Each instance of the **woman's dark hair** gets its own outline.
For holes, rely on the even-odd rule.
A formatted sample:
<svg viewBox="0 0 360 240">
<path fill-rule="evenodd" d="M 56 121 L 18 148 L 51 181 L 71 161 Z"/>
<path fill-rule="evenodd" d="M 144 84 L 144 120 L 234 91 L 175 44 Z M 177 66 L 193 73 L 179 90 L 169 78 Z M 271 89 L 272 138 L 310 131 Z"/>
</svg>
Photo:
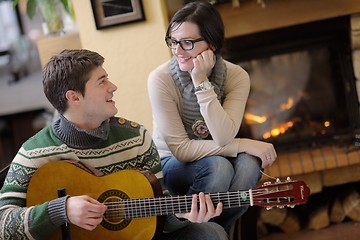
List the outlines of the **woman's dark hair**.
<svg viewBox="0 0 360 240">
<path fill-rule="evenodd" d="M 215 48 L 215 53 L 219 53 L 224 44 L 225 33 L 224 32 L 224 25 L 221 16 L 217 10 L 213 5 L 208 2 L 196 1 L 198 2 L 191 2 L 187 4 L 182 8 L 175 13 L 170 22 L 168 28 L 166 32 L 166 37 L 169 37 L 172 30 L 180 25 L 185 22 L 190 22 L 197 25 L 199 29 L 201 35 L 209 45 Z"/>
<path fill-rule="evenodd" d="M 43 70 L 43 86 L 45 95 L 49 101 L 60 114 L 64 113 L 67 108 L 67 102 L 65 94 L 68 90 L 72 90 L 81 93 L 84 97 L 85 93 L 85 86 L 90 77 L 91 72 L 96 68 L 103 65 L 104 58 L 100 55 L 98 53 L 83 49 L 80 50 L 63 50 L 60 54 L 53 56 L 45 66 Z"/>
</svg>

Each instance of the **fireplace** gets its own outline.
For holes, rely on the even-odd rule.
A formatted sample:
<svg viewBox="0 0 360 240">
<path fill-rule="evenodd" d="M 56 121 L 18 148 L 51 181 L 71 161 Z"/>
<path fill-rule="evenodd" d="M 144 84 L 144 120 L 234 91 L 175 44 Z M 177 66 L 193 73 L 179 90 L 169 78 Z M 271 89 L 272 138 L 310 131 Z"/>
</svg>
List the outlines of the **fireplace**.
<svg viewBox="0 0 360 240">
<path fill-rule="evenodd" d="M 348 16 L 334 18 L 242 36 L 227 39 L 224 58 L 243 67 L 249 73 L 251 82 L 251 89 L 242 125 L 238 136 L 267 141 L 273 143 L 278 152 L 294 149 L 305 149 L 328 145 L 341 144 L 354 145 L 355 135 L 360 126 L 359 107 L 352 61 L 352 54 L 350 34 L 350 20 Z"/>
<path fill-rule="evenodd" d="M 275 177 L 283 181 L 288 176 L 295 180 L 304 180 L 311 189 L 311 196 L 307 207 L 314 203 L 314 198 L 319 197 L 328 201 L 321 202 L 325 209 L 322 213 L 327 212 L 327 207 L 332 205 L 330 191 L 334 195 L 347 184 L 357 184 L 360 180 L 358 173 L 360 169 L 360 152 L 356 137 L 360 127 L 359 101 L 353 67 L 353 52 L 351 38 L 350 16 L 342 16 L 300 24 L 228 38 L 223 54 L 224 58 L 243 67 L 250 74 L 251 88 L 242 124 L 238 136 L 267 141 L 273 143 L 279 156 L 272 166 L 265 168 L 260 184 L 266 181 L 273 181 Z M 245 216 L 247 222 L 251 222 L 246 227 L 259 235 L 269 235 L 268 239 L 290 239 L 292 235 L 271 235 L 272 230 L 279 231 L 279 226 L 274 227 L 276 220 L 267 225 L 259 211 L 264 209 L 256 209 Z M 305 230 L 307 222 L 302 217 L 311 218 L 309 213 L 305 213 L 303 205 L 298 208 L 287 210 L 290 220 L 283 222 L 292 223 L 295 218 L 302 226 L 295 224 L 291 228 L 283 226 L 288 231 L 294 231 L 295 226 Z M 273 221 L 277 216 L 276 211 L 270 213 Z M 305 235 L 297 234 L 302 237 L 293 239 L 306 239 Z"/>
</svg>

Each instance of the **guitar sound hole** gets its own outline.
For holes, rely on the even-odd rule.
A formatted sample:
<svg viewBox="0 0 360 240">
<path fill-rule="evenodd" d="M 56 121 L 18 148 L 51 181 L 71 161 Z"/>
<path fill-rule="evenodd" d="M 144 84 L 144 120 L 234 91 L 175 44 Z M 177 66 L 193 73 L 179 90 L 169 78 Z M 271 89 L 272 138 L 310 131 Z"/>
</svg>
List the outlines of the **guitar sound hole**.
<svg viewBox="0 0 360 240">
<path fill-rule="evenodd" d="M 100 195 L 99 199 L 98 197 L 98 201 L 104 203 L 107 207 L 107 211 L 105 212 L 103 221 L 101 223 L 102 226 L 107 229 L 113 231 L 117 231 L 123 229 L 128 226 L 131 221 L 131 219 L 125 219 L 125 208 L 122 200 L 125 199 L 129 199 L 129 198 L 124 192 L 117 190 L 109 190 Z"/>
</svg>

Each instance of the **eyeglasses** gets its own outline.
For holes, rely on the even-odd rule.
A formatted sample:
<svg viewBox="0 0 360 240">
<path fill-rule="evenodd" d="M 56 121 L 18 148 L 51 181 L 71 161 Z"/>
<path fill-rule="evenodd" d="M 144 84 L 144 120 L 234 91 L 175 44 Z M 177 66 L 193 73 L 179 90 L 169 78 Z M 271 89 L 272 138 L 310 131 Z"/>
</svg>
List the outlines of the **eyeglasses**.
<svg viewBox="0 0 360 240">
<path fill-rule="evenodd" d="M 177 45 L 179 44 L 182 49 L 186 51 L 192 50 L 194 47 L 194 43 L 202 41 L 204 41 L 204 37 L 203 39 L 202 37 L 194 40 L 179 40 L 179 41 L 174 39 L 170 37 L 166 37 L 165 40 L 168 47 L 172 49 L 176 49 Z"/>
</svg>

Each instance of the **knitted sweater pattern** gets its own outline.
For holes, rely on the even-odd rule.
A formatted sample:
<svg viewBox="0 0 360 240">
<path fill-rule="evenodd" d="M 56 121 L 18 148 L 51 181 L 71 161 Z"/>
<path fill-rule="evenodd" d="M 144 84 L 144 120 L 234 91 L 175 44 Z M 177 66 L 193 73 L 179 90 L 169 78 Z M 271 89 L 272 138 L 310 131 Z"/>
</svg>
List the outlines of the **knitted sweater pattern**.
<svg viewBox="0 0 360 240">
<path fill-rule="evenodd" d="M 26 192 L 32 177 L 36 170 L 46 163 L 54 161 L 69 160 L 77 160 L 96 168 L 106 175 L 120 170 L 140 167 L 152 171 L 158 179 L 162 178 L 161 166 L 159 160 L 159 155 L 150 135 L 144 127 L 134 122 L 121 118 L 114 117 L 104 123 L 100 128 L 93 131 L 82 131 L 71 124 L 63 116 L 57 121 L 51 126 L 47 126 L 24 143 L 14 158 L 0 193 L 0 239 L 42 239 L 68 220 L 64 215 L 65 199 L 60 198 L 36 206 L 26 207 Z M 71 132 L 70 138 L 63 138 L 69 134 Z M 56 208 L 62 210 L 57 212 Z"/>
</svg>

